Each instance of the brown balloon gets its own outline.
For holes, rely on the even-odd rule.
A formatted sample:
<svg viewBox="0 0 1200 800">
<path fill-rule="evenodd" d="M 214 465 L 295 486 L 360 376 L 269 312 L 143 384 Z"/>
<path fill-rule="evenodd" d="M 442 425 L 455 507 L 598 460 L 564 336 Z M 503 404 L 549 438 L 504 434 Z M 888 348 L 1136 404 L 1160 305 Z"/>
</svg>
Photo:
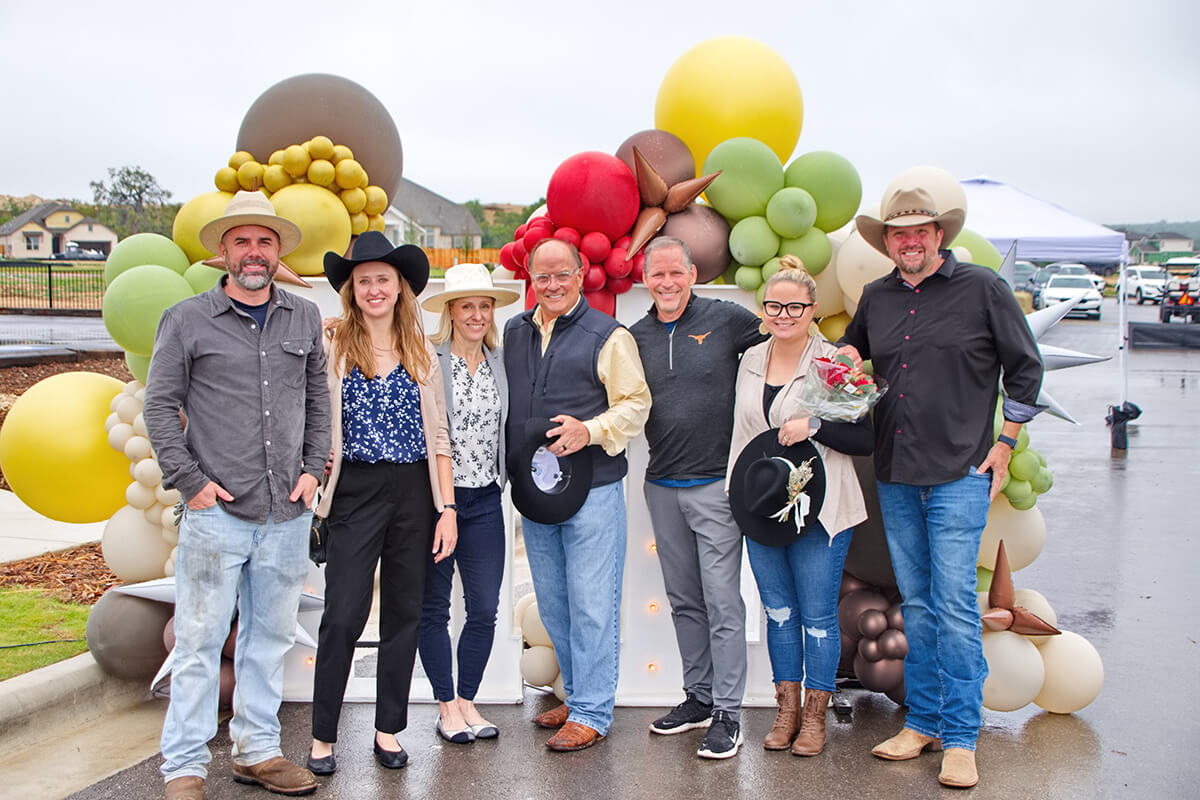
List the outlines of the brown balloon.
<svg viewBox="0 0 1200 800">
<path fill-rule="evenodd" d="M 866 506 L 867 520 L 855 526 L 844 568 L 846 572 L 867 583 L 884 589 L 893 588 L 896 584 L 886 540 L 878 498 L 873 460 L 871 456 L 856 456 L 853 461 Z"/>
<path fill-rule="evenodd" d="M 889 629 L 881 634 L 878 639 L 880 653 L 883 658 L 902 659 L 907 655 L 908 649 L 906 636 L 901 630 Z"/>
<path fill-rule="evenodd" d="M 698 274 L 698 282 L 707 283 L 721 276 L 729 266 L 731 259 L 728 243 L 730 226 L 720 213 L 708 206 L 694 203 L 683 211 L 669 215 L 660 233 L 665 236 L 671 236 L 685 242 L 691 252 Z"/>
<path fill-rule="evenodd" d="M 232 624 L 231 629 L 223 645 L 222 650 L 223 656 L 230 659 L 234 658 L 238 628 L 238 622 L 236 618 Z"/>
<path fill-rule="evenodd" d="M 983 624 L 988 630 L 995 631 L 1002 631 L 1007 630 L 1013 625 L 1013 611 L 1006 609 L 991 608 L 980 617 Z"/>
<path fill-rule="evenodd" d="M 988 598 L 989 605 L 994 608 L 1011 609 L 1015 601 L 1015 592 L 1010 567 L 1003 540 L 998 541 L 997 553 Z"/>
<path fill-rule="evenodd" d="M 867 588 L 867 584 L 851 575 L 843 571 L 842 580 L 839 589 L 839 600 L 851 591 Z"/>
<path fill-rule="evenodd" d="M 853 669 L 853 663 L 854 659 L 857 654 L 857 638 L 849 636 L 843 631 L 840 637 L 841 652 L 839 664 L 839 670 L 850 671 Z"/>
<path fill-rule="evenodd" d="M 872 662 L 865 659 L 860 655 L 855 658 L 854 667 L 855 673 L 864 687 L 876 692 L 885 692 L 893 688 L 903 681 L 903 661 L 896 659 L 883 659 Z"/>
<path fill-rule="evenodd" d="M 1015 604 L 1015 591 L 1003 540 L 998 543 L 996 561 L 988 596 L 990 610 L 980 617 L 990 630 L 1007 630 L 1024 635 L 1058 635 L 1061 631 L 1025 608 Z M 1008 620 L 999 612 L 1008 612 Z M 1005 627 L 994 627 L 1006 623 Z"/>
<path fill-rule="evenodd" d="M 858 632 L 858 621 L 863 612 L 873 609 L 883 612 L 887 609 L 888 603 L 881 595 L 872 590 L 866 589 L 849 593 L 842 598 L 838 605 L 838 618 L 840 629 L 855 637 Z"/>
<path fill-rule="evenodd" d="M 170 652 L 173 648 L 175 643 L 174 622 L 174 616 L 172 616 L 166 623 L 163 630 L 163 643 L 167 652 Z"/>
<path fill-rule="evenodd" d="M 662 202 L 663 209 L 669 214 L 678 213 L 686 208 L 694 202 L 723 171 L 719 170 L 711 174 L 702 176 L 672 185 L 667 192 L 665 198 Z"/>
<path fill-rule="evenodd" d="M 890 605 L 886 612 L 889 628 L 901 631 L 904 631 L 904 622 L 900 603 L 897 602 Z"/>
<path fill-rule="evenodd" d="M 661 206 L 668 196 L 668 184 L 654 169 L 639 149 L 635 145 L 633 149 L 635 172 L 642 206 L 652 207 Z"/>
<path fill-rule="evenodd" d="M 696 169 L 693 155 L 685 143 L 675 135 L 666 131 L 655 129 L 649 129 L 634 134 L 625 140 L 618 148 L 615 155 L 626 164 L 635 175 L 637 174 L 633 152 L 635 146 L 640 150 L 654 170 L 668 186 L 696 177 Z"/>
<path fill-rule="evenodd" d="M 906 692 L 904 683 L 902 680 L 899 685 L 888 690 L 884 694 L 899 706 L 906 706 Z"/>
<path fill-rule="evenodd" d="M 381 187 L 390 199 L 399 191 L 403 168 L 403 152 L 396 124 L 385 106 L 367 89 L 351 80 L 337 75 L 313 73 L 293 76 L 270 87 L 255 100 L 243 119 L 237 138 L 236 149 L 250 152 L 264 165 L 273 151 L 304 142 L 318 135 L 324 135 L 337 144 L 347 145 L 367 173 L 371 183 Z"/>
<path fill-rule="evenodd" d="M 872 608 L 865 611 L 858 617 L 857 625 L 859 633 L 865 638 L 870 639 L 877 639 L 882 633 L 888 629 L 887 617 L 884 611 Z"/>
<path fill-rule="evenodd" d="M 654 206 L 642 208 L 635 222 L 630 235 L 630 244 L 627 251 L 626 261 L 631 260 L 641 248 L 653 238 L 663 226 L 667 219 L 667 214 L 662 208 Z"/>
<path fill-rule="evenodd" d="M 91 609 L 85 627 L 86 644 L 97 664 L 107 673 L 128 680 L 147 680 L 155 674 L 167 656 L 163 641 L 166 624 L 173 614 L 173 605 L 125 594 L 109 589 Z"/>
<path fill-rule="evenodd" d="M 867 661 L 872 662 L 878 661 L 882 656 L 880 650 L 878 641 L 874 639 L 862 638 L 857 645 L 857 654 Z"/>
<path fill-rule="evenodd" d="M 219 710 L 231 710 L 233 706 L 233 697 L 235 686 L 235 677 L 234 662 L 228 658 L 222 657 L 220 661 L 219 678 Z"/>
</svg>

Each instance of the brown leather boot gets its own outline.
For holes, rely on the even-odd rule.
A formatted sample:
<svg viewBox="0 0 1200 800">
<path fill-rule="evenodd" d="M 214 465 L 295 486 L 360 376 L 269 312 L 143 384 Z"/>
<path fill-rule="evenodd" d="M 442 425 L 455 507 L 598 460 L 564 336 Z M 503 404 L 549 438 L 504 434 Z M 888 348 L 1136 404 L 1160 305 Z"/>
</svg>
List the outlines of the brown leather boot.
<svg viewBox="0 0 1200 800">
<path fill-rule="evenodd" d="M 780 681 L 776 686 L 777 715 L 773 725 L 763 742 L 764 750 L 784 750 L 788 748 L 799 727 L 798 719 L 800 708 L 801 688 L 799 682 L 789 681 Z"/>
<path fill-rule="evenodd" d="M 805 689 L 800 730 L 791 747 L 792 754 L 799 756 L 815 756 L 822 752 L 826 737 L 826 714 L 832 692 Z"/>
</svg>

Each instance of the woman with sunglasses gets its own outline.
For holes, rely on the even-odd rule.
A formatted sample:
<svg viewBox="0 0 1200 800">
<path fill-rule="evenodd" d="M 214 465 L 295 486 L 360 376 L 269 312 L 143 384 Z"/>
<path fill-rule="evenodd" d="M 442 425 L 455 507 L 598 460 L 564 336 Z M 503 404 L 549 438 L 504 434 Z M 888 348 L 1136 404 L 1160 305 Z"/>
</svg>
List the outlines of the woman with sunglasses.
<svg viewBox="0 0 1200 800">
<path fill-rule="evenodd" d="M 850 455 L 869 455 L 873 446 L 873 430 L 869 415 L 854 423 L 827 421 L 811 416 L 797 401 L 805 381 L 820 379 L 808 369 L 814 357 L 833 358 L 836 348 L 821 335 L 815 323 L 816 285 L 798 258 L 785 256 L 780 270 L 766 281 L 763 298 L 763 329 L 771 338 L 747 351 L 741 360 L 737 381 L 729 474 L 743 448 L 758 434 L 777 427 L 780 444 L 786 447 L 811 438 L 824 464 L 827 491 L 820 512 L 789 545 L 774 548 L 747 538 L 746 549 L 764 607 L 768 610 L 767 642 L 778 706 L 776 721 L 763 742 L 766 750 L 790 749 L 794 755 L 813 756 L 824 750 L 826 710 L 833 691 L 841 653 L 837 611 L 839 589 L 853 525 L 866 520 L 865 504 Z M 802 704 L 800 686 L 803 678 L 804 692 Z"/>
</svg>

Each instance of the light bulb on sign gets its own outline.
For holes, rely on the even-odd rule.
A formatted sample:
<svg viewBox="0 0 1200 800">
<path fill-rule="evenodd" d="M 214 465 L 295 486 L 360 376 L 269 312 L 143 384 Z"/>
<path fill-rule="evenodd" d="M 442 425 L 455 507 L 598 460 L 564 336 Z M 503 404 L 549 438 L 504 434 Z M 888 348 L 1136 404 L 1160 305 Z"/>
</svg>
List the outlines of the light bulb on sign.
<svg viewBox="0 0 1200 800">
<path fill-rule="evenodd" d="M 649 549 L 651 553 L 656 554 L 657 547 L 655 542 L 651 542 L 649 546 Z"/>
<path fill-rule="evenodd" d="M 647 606 L 650 613 L 656 613 L 658 609 L 657 603 L 651 603 Z"/>
<path fill-rule="evenodd" d="M 651 662 L 647 667 L 648 672 L 653 673 L 657 671 L 658 667 L 657 663 Z"/>
</svg>

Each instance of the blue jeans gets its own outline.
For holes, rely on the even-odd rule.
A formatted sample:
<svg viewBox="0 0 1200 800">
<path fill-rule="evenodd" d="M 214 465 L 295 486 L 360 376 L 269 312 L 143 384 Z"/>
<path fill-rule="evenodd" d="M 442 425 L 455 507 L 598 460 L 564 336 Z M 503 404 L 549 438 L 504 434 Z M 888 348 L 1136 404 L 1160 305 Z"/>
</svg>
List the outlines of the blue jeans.
<svg viewBox="0 0 1200 800">
<path fill-rule="evenodd" d="M 235 763 L 250 766 L 281 754 L 278 712 L 282 698 L 284 657 L 294 640 L 299 599 L 308 569 L 308 535 L 312 515 L 306 513 L 288 522 L 258 524 L 235 517 L 218 506 L 200 510 L 186 509 L 182 520 L 176 562 L 175 646 L 171 682 L 171 697 L 160 742 L 164 760 L 161 771 L 166 780 L 187 776 L 205 777 L 211 756 L 206 744 L 217 732 L 220 657 L 236 607 L 239 622 L 234 663 L 236 680 L 230 729 Z"/>
<path fill-rule="evenodd" d="M 827 533 L 820 523 L 814 523 L 792 543 L 782 547 L 767 546 L 746 538 L 746 549 L 767 616 L 767 644 L 774 682 L 803 680 L 806 689 L 835 692 L 841 644 L 838 616 L 838 594 L 852 533 L 851 528 L 841 532 L 830 541 Z"/>
<path fill-rule="evenodd" d="M 618 676 L 620 607 L 626 543 L 626 511 L 622 486 L 620 481 L 592 488 L 582 508 L 570 519 L 558 525 L 545 525 L 523 518 L 523 534 L 534 585 L 539 614 L 550 636 L 562 676 L 570 720 L 590 727 L 605 736 L 611 724 Z"/>
<path fill-rule="evenodd" d="M 923 486 L 878 482 L 878 493 L 890 556 L 902 599 L 901 606 L 909 651 L 905 659 L 906 726 L 922 734 L 941 738 L 943 746 L 973 750 L 981 722 L 982 688 L 988 672 L 981 641 L 982 630 L 976 595 L 978 553 L 989 507 L 990 473 L 977 473 L 973 466 L 968 476 L 946 484 Z"/>
<path fill-rule="evenodd" d="M 466 616 L 457 647 L 458 677 L 458 697 L 474 700 L 492 649 L 500 590 L 504 574 L 505 554 L 505 532 L 498 484 L 478 488 L 455 486 L 458 538 L 454 554 L 436 564 L 431 554 L 428 558 L 419 640 L 421 661 L 432 686 L 435 699 L 442 702 L 454 701 L 455 691 L 448 624 L 454 570 L 457 563 L 463 586 Z"/>
</svg>

